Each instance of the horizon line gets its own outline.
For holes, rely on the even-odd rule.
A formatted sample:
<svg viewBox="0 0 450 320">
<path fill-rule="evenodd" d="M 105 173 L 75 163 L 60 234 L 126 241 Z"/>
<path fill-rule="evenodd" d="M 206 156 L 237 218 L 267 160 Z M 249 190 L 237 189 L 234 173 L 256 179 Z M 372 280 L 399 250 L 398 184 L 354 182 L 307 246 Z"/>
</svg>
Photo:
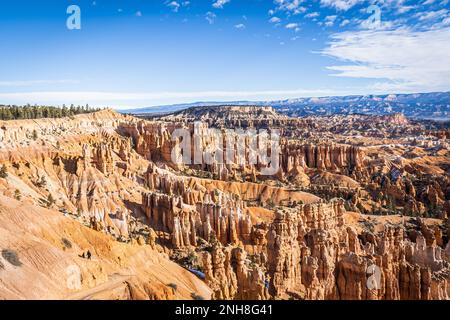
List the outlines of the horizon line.
<svg viewBox="0 0 450 320">
<path fill-rule="evenodd" d="M 59 107 L 74 105 L 89 105 L 93 107 L 111 108 L 117 110 L 132 110 L 196 104 L 206 104 L 255 103 L 272 102 L 301 99 L 320 99 L 338 97 L 376 96 L 395 95 L 433 94 L 444 93 L 450 93 L 450 90 L 410 91 L 406 90 L 402 92 L 385 92 L 363 93 L 339 92 L 321 89 L 311 90 L 298 89 L 300 90 L 260 91 L 215 91 L 193 92 L 126 93 L 111 92 L 103 91 L 74 91 L 70 92 L 62 91 L 44 92 L 0 93 L 0 100 L 13 99 L 17 101 L 0 101 L 0 105 L 4 106 L 13 105 L 21 106 L 26 105 L 43 105 Z M 145 100 L 157 100 L 159 99 L 179 99 L 180 101 L 169 102 L 165 103 L 146 103 Z M 66 100 L 65 96 L 72 96 L 71 102 L 61 102 Z M 225 99 L 215 99 L 212 96 L 222 97 Z M 132 101 L 141 101 L 133 106 Z M 264 100 L 265 94 L 269 96 Z M 211 99 L 206 98 L 210 95 Z M 206 97 L 203 100 L 201 96 Z M 32 96 L 36 96 L 33 100 Z M 126 103 L 127 99 L 130 103 Z"/>
</svg>

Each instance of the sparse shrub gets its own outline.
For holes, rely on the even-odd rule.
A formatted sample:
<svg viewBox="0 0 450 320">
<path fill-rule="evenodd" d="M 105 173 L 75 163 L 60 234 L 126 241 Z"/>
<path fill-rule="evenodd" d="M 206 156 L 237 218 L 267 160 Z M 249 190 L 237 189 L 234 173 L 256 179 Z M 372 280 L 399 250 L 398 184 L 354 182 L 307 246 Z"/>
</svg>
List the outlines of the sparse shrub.
<svg viewBox="0 0 450 320">
<path fill-rule="evenodd" d="M 47 181 L 45 177 L 46 176 L 42 176 L 36 183 L 36 186 L 41 188 L 46 186 L 47 185 Z"/>
<path fill-rule="evenodd" d="M 3 165 L 0 169 L 0 178 L 3 178 L 4 179 L 8 177 L 8 175 L 6 165 Z"/>
<path fill-rule="evenodd" d="M 68 239 L 64 238 L 61 239 L 61 240 L 65 248 L 70 249 L 72 248 L 72 244 Z"/>
<path fill-rule="evenodd" d="M 19 201 L 23 198 L 22 197 L 20 190 L 16 189 L 14 193 L 14 198 Z"/>
<path fill-rule="evenodd" d="M 4 265 L 0 259 L 0 270 L 4 269 L 5 268 Z"/>
<path fill-rule="evenodd" d="M 1 253 L 2 257 L 12 265 L 18 267 L 22 266 L 22 262 L 20 260 L 16 251 L 8 249 L 4 249 Z"/>
<path fill-rule="evenodd" d="M 55 200 L 51 194 L 49 194 L 47 198 L 47 206 L 48 208 L 52 207 L 55 202 Z"/>
<path fill-rule="evenodd" d="M 216 235 L 214 231 L 212 232 L 211 233 L 209 237 L 208 242 L 213 246 L 217 245 L 219 242 Z"/>
<path fill-rule="evenodd" d="M 191 295 L 192 299 L 197 300 L 205 300 L 204 297 L 201 296 L 195 293 L 191 293 Z"/>
<path fill-rule="evenodd" d="M 36 130 L 34 129 L 32 133 L 32 138 L 33 140 L 37 140 L 38 138 L 38 134 Z"/>
<path fill-rule="evenodd" d="M 171 284 L 168 284 L 168 287 L 172 288 L 174 291 L 177 291 L 177 284 L 173 283 L 169 283 Z"/>
<path fill-rule="evenodd" d="M 187 257 L 187 263 L 192 266 L 196 264 L 197 260 L 197 257 L 194 251 L 192 251 L 192 253 L 191 251 Z"/>
<path fill-rule="evenodd" d="M 448 219 L 444 220 L 443 224 L 445 228 L 450 228 L 450 218 L 446 218 Z"/>
</svg>

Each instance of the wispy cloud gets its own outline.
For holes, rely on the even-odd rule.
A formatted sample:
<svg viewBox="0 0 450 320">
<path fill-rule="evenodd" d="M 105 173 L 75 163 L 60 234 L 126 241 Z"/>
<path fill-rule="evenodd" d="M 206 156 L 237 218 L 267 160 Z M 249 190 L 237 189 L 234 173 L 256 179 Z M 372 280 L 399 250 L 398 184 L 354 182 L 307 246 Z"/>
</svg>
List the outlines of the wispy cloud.
<svg viewBox="0 0 450 320">
<path fill-rule="evenodd" d="M 243 23 L 239 24 L 238 24 L 234 26 L 236 29 L 241 29 L 241 30 L 246 28 L 245 24 L 241 24 Z"/>
<path fill-rule="evenodd" d="M 287 29 L 298 30 L 299 28 L 299 24 L 297 23 L 290 23 L 286 25 L 285 28 Z"/>
<path fill-rule="evenodd" d="M 345 27 L 346 25 L 350 24 L 350 20 L 348 19 L 344 19 L 346 20 L 343 20 L 340 24 L 341 27 Z"/>
<path fill-rule="evenodd" d="M 178 11 L 181 6 L 177 1 L 172 1 L 168 3 L 167 2 L 167 6 L 174 12 L 178 12 Z"/>
<path fill-rule="evenodd" d="M 309 13 L 304 16 L 307 18 L 315 18 L 321 15 L 319 14 L 321 13 L 315 12 L 311 12 L 313 13 Z"/>
<path fill-rule="evenodd" d="M 325 26 L 329 27 L 333 26 L 337 18 L 337 16 L 335 15 L 331 15 L 333 16 L 329 16 L 325 17 Z"/>
<path fill-rule="evenodd" d="M 301 13 L 304 13 L 307 9 L 307 8 L 301 5 L 304 1 L 305 0 L 274 0 L 275 4 L 277 5 L 276 10 L 281 11 L 285 11 L 289 13 L 290 14 L 297 15 Z"/>
<path fill-rule="evenodd" d="M 217 1 L 213 2 L 212 6 L 217 9 L 221 9 L 225 6 L 224 5 L 230 2 L 230 0 L 215 0 Z"/>
<path fill-rule="evenodd" d="M 392 31 L 386 30 L 376 30 L 356 31 L 339 33 L 332 36 L 332 42 L 320 53 L 348 63 L 341 65 L 329 66 L 328 69 L 336 72 L 335 76 L 344 77 L 376 79 L 386 80 L 377 86 L 395 86 L 399 89 L 409 91 L 450 90 L 450 54 L 450 27 L 441 29 L 421 31 L 414 31 L 405 28 Z"/>
<path fill-rule="evenodd" d="M 321 4 L 328 7 L 333 7 L 338 10 L 342 11 L 346 11 L 358 4 L 363 2 L 366 0 L 320 0 Z"/>
<path fill-rule="evenodd" d="M 268 21 L 271 23 L 277 23 L 281 22 L 281 19 L 277 17 L 273 17 Z"/>
<path fill-rule="evenodd" d="M 205 16 L 205 18 L 208 22 L 210 24 L 214 24 L 215 20 L 217 16 L 212 12 L 207 12 Z"/>
<path fill-rule="evenodd" d="M 421 12 L 417 13 L 416 16 L 420 21 L 438 19 L 436 18 L 446 17 L 448 12 L 448 10 L 447 9 L 444 9 L 436 11 Z"/>
<path fill-rule="evenodd" d="M 397 12 L 401 14 L 406 13 L 417 8 L 417 6 L 411 5 L 402 5 L 404 6 L 399 6 L 397 10 Z"/>
</svg>

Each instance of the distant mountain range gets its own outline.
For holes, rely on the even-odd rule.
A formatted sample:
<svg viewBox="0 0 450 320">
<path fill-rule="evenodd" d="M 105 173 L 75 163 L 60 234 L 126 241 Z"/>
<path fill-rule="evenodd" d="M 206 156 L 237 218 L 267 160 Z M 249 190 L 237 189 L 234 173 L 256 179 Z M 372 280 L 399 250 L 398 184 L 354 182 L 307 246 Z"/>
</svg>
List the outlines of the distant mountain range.
<svg viewBox="0 0 450 320">
<path fill-rule="evenodd" d="M 303 98 L 273 101 L 245 101 L 223 102 L 201 102 L 152 107 L 121 111 L 121 112 L 139 115 L 152 114 L 168 114 L 191 107 L 206 106 L 231 105 L 261 105 L 271 106 L 281 113 L 291 116 L 326 115 L 337 114 L 371 114 L 382 115 L 396 113 L 401 113 L 410 118 L 421 119 L 444 120 L 450 120 L 450 92 L 438 92 L 434 93 L 400 94 L 379 95 L 336 96 L 313 98 Z"/>
</svg>

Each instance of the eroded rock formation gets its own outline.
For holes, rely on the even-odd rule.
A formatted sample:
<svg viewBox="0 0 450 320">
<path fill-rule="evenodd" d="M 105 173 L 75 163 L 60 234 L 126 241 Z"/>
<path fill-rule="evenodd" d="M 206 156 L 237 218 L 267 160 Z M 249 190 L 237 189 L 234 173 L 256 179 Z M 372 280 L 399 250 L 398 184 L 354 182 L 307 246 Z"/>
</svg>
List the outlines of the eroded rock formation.
<svg viewBox="0 0 450 320">
<path fill-rule="evenodd" d="M 55 215 L 93 229 L 86 233 L 89 243 L 99 236 L 108 248 L 119 248 L 130 255 L 143 251 L 134 261 L 141 264 L 147 257 L 159 267 L 169 265 L 168 255 L 195 274 L 202 274 L 211 291 L 213 299 L 450 299 L 450 293 L 450 230 L 447 220 L 450 208 L 448 166 L 448 150 L 444 150 L 446 135 L 438 134 L 417 140 L 402 136 L 422 129 L 399 116 L 371 119 L 360 116 L 296 119 L 278 115 L 272 108 L 219 107 L 202 114 L 180 113 L 177 117 L 146 121 L 106 111 L 64 120 L 43 120 L 38 123 L 23 121 L 1 123 L 0 133 L 0 200 L 8 199 L 36 207 L 46 207 Z M 229 127 L 280 129 L 282 133 L 279 169 L 275 174 L 264 175 L 262 162 L 248 163 L 249 154 L 231 153 L 232 163 L 205 163 L 206 153 L 200 155 L 201 163 L 177 163 L 174 159 L 184 158 L 183 139 L 175 136 L 175 129 L 186 129 L 192 139 L 196 129 L 204 134 L 196 141 L 203 147 L 209 146 L 213 155 L 226 150 L 227 134 L 219 141 L 208 133 L 211 127 L 225 132 Z M 125 280 L 128 290 L 119 290 L 122 298 L 184 298 L 197 292 L 193 287 L 178 289 L 173 276 L 163 280 L 175 282 L 160 286 L 143 284 L 145 277 L 159 278 L 150 272 L 140 269 L 138 278 Z M 119 270 L 125 255 L 107 256 L 109 272 L 86 272 L 107 281 L 107 273 Z M 86 282 L 86 288 L 99 285 L 96 279 Z M 203 118 L 212 120 L 199 124 L 190 123 Z M 251 147 L 250 138 L 242 140 L 244 146 Z M 85 240 L 74 238 L 81 245 Z M 235 148 L 239 140 L 232 140 Z M 208 294 L 203 286 L 200 292 Z"/>
</svg>

